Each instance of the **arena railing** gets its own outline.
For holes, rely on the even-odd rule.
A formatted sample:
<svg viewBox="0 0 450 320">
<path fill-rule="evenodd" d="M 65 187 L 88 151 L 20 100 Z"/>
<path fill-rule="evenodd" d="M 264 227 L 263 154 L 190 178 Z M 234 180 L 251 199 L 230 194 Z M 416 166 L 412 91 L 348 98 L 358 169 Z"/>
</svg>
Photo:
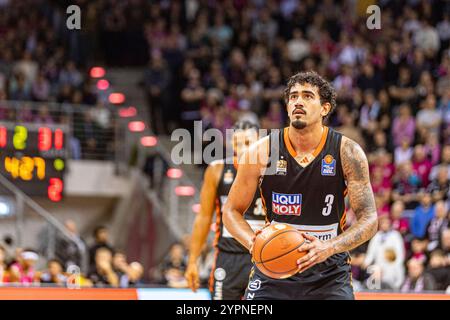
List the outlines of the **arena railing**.
<svg viewBox="0 0 450 320">
<path fill-rule="evenodd" d="M 68 147 L 68 155 L 71 159 L 110 160 L 115 160 L 116 156 L 121 151 L 116 149 L 119 129 L 117 126 L 117 110 L 112 106 L 106 103 L 94 106 L 66 103 L 19 101 L 6 101 L 0 101 L 0 123 L 11 126 L 20 124 L 24 124 L 37 126 L 42 125 L 60 125 L 67 126 L 69 132 L 66 132 Z"/>
<path fill-rule="evenodd" d="M 68 240 L 74 243 L 79 252 L 81 259 L 79 267 L 81 272 L 87 272 L 88 264 L 88 254 L 86 246 L 80 237 L 74 235 L 68 232 L 66 228 L 48 211 L 27 195 L 0 173 L 0 184 L 9 191 L 11 192 L 15 200 L 15 213 L 17 238 L 19 247 L 22 246 L 23 233 L 25 229 L 24 224 L 25 223 L 24 219 L 25 205 L 29 206 L 33 211 L 47 222 L 48 226 L 46 230 L 47 234 L 45 235 L 46 245 L 45 255 L 47 260 L 55 258 L 56 241 L 58 233 Z"/>
</svg>

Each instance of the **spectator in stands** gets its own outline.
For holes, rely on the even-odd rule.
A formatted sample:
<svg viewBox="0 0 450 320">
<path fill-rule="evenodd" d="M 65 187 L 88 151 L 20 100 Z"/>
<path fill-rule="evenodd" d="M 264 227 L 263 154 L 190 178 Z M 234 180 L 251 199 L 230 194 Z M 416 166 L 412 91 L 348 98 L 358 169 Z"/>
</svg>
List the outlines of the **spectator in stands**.
<svg viewBox="0 0 450 320">
<path fill-rule="evenodd" d="M 40 256 L 34 250 L 30 249 L 24 249 L 17 257 L 17 261 L 12 264 L 9 269 L 9 277 L 8 282 L 14 283 L 18 283 L 24 285 L 30 285 L 36 282 L 39 282 L 39 278 L 38 278 L 36 273 L 35 266 Z"/>
<path fill-rule="evenodd" d="M 8 235 L 5 235 L 0 243 L 0 245 L 4 250 L 4 260 L 7 265 L 8 265 L 14 260 L 16 247 L 14 239 L 11 235 L 7 234 Z"/>
<path fill-rule="evenodd" d="M 342 111 L 340 119 L 341 123 L 340 127 L 336 128 L 337 131 L 343 134 L 351 139 L 355 141 L 364 149 L 365 149 L 365 141 L 362 135 L 361 129 L 354 124 L 354 115 L 347 110 L 347 108 L 341 108 L 346 111 Z M 339 113 L 339 108 L 338 111 Z"/>
<path fill-rule="evenodd" d="M 60 286 L 66 286 L 67 277 L 63 274 L 63 268 L 61 262 L 55 259 L 53 259 L 48 261 L 47 266 L 48 270 L 44 272 L 40 275 L 40 283 L 43 284 L 50 284 Z"/>
<path fill-rule="evenodd" d="M 205 91 L 200 82 L 200 73 L 197 69 L 193 69 L 189 75 L 189 79 L 185 87 L 181 93 L 181 98 L 184 105 L 183 111 L 181 115 L 182 118 L 185 122 L 185 127 L 193 129 L 191 122 L 195 120 L 200 120 L 200 111 L 201 103 L 205 96 Z"/>
<path fill-rule="evenodd" d="M 426 228 L 428 224 L 433 218 L 435 214 L 435 208 L 432 203 L 431 195 L 427 193 L 422 193 L 421 204 L 415 209 L 414 214 L 411 221 L 410 228 L 413 235 L 418 238 L 425 238 Z"/>
<path fill-rule="evenodd" d="M 403 240 L 401 234 L 391 228 L 391 221 L 387 215 L 379 216 L 379 230 L 375 236 L 370 240 L 366 256 L 364 261 L 365 269 L 370 265 L 374 265 L 381 269 L 381 281 L 392 289 L 398 289 L 403 282 L 404 278 L 404 267 L 403 267 L 405 256 Z"/>
<path fill-rule="evenodd" d="M 116 251 L 114 254 L 112 262 L 114 271 L 117 275 L 119 279 L 119 286 L 122 287 L 128 287 L 128 274 L 130 270 L 130 266 L 128 265 L 125 253 L 121 251 Z"/>
<path fill-rule="evenodd" d="M 437 174 L 437 178 L 433 180 L 427 189 L 427 192 L 431 194 L 433 201 L 440 201 L 438 200 L 448 201 L 450 194 L 450 181 L 448 172 L 448 168 L 444 166 L 441 166 Z"/>
<path fill-rule="evenodd" d="M 401 292 L 406 293 L 421 293 L 425 291 L 429 291 L 434 290 L 436 286 L 434 280 L 432 276 L 424 272 L 424 266 L 423 262 L 417 259 L 412 258 L 407 262 L 408 274 L 401 288 Z"/>
<path fill-rule="evenodd" d="M 425 152 L 430 159 L 432 165 L 434 166 L 439 162 L 441 150 L 441 146 L 439 142 L 439 136 L 435 133 L 429 133 L 425 143 L 424 148 Z"/>
<path fill-rule="evenodd" d="M 440 42 L 439 35 L 436 29 L 432 26 L 427 18 L 422 19 L 422 24 L 414 34 L 414 42 L 419 48 L 423 49 L 427 56 L 430 57 L 434 56 L 437 51 L 439 50 L 440 46 Z"/>
<path fill-rule="evenodd" d="M 447 218 L 448 213 L 447 204 L 441 200 L 435 203 L 435 215 L 428 224 L 426 228 L 425 238 L 429 241 L 427 249 L 430 252 L 439 247 L 440 239 L 442 232 L 449 226 L 449 222 Z"/>
<path fill-rule="evenodd" d="M 402 164 L 411 160 L 413 155 L 413 149 L 407 137 L 403 137 L 403 140 L 401 140 L 400 145 L 395 148 L 395 164 L 398 165 L 402 165 Z"/>
<path fill-rule="evenodd" d="M 82 74 L 78 71 L 74 62 L 75 61 L 68 61 L 65 66 L 65 68 L 61 70 L 59 77 L 59 83 L 63 85 L 67 84 L 73 87 L 78 87 L 82 84 L 83 80 L 83 78 Z"/>
<path fill-rule="evenodd" d="M 276 129 L 282 127 L 283 125 L 284 120 L 283 119 L 284 115 L 284 111 L 281 104 L 280 105 L 279 101 L 273 100 L 270 104 L 269 109 L 266 115 L 262 118 L 261 122 L 262 126 L 263 127 L 267 129 Z"/>
<path fill-rule="evenodd" d="M 6 279 L 5 278 L 5 273 L 7 268 L 6 261 L 6 251 L 4 247 L 0 245 L 0 285 L 4 283 Z"/>
<path fill-rule="evenodd" d="M 144 73 L 144 82 L 148 98 L 149 110 L 148 114 L 152 129 L 156 133 L 165 134 L 163 133 L 168 133 L 167 128 L 168 117 L 167 90 L 170 83 L 170 70 L 169 70 L 166 62 L 159 51 L 153 51 L 149 65 L 149 66 Z"/>
<path fill-rule="evenodd" d="M 443 231 L 442 232 L 441 237 L 440 248 L 446 255 L 448 260 L 450 260 L 450 228 L 448 228 Z"/>
<path fill-rule="evenodd" d="M 435 180 L 437 178 L 439 170 L 443 167 L 447 168 L 448 177 L 450 180 L 450 144 L 446 145 L 442 148 L 441 159 L 440 163 L 434 166 L 432 169 L 429 177 L 431 181 Z"/>
<path fill-rule="evenodd" d="M 450 264 L 443 251 L 439 249 L 435 249 L 437 250 L 432 251 L 430 255 L 430 259 L 428 267 L 426 272 L 432 276 L 436 285 L 436 290 L 440 290 L 445 291 L 450 285 Z"/>
<path fill-rule="evenodd" d="M 409 231 L 409 220 L 403 216 L 405 208 L 404 203 L 401 201 L 396 201 L 392 204 L 391 208 L 391 212 L 392 229 L 398 231 L 405 238 Z"/>
<path fill-rule="evenodd" d="M 428 186 L 429 182 L 428 178 L 431 171 L 432 165 L 431 161 L 428 158 L 424 148 L 423 145 L 416 145 L 414 149 L 413 161 L 412 162 L 413 167 L 413 171 L 417 174 L 420 179 L 421 183 L 420 187 L 422 188 L 426 188 Z"/>
<path fill-rule="evenodd" d="M 410 249 L 409 259 L 413 258 L 417 260 L 419 260 L 424 263 L 427 261 L 426 249 L 427 249 L 428 240 L 420 238 L 413 238 L 411 242 L 411 251 Z"/>
<path fill-rule="evenodd" d="M 26 77 L 23 73 L 19 72 L 17 72 L 11 80 L 9 84 L 9 94 L 8 94 L 11 100 L 30 100 L 31 98 L 31 84 L 27 81 Z"/>
<path fill-rule="evenodd" d="M 178 288 L 187 288 L 187 282 L 184 275 L 186 268 L 186 256 L 184 247 L 180 243 L 175 243 L 171 248 L 168 256 L 165 262 L 163 262 L 162 269 L 166 282 L 169 287 Z"/>
<path fill-rule="evenodd" d="M 144 284 L 142 280 L 142 278 L 144 274 L 144 269 L 142 265 L 138 262 L 134 261 L 136 262 L 131 262 L 129 266 L 129 270 L 127 275 L 128 281 L 127 286 L 130 287 L 136 287 L 140 286 Z"/>
<path fill-rule="evenodd" d="M 436 99 L 434 95 L 435 94 L 431 94 L 426 97 L 426 99 L 422 101 L 421 106 L 421 110 L 417 113 L 416 120 L 416 124 L 419 135 L 423 143 L 425 141 L 428 133 L 433 132 L 439 135 L 439 130 L 442 120 L 440 112 L 436 108 Z"/>
<path fill-rule="evenodd" d="M 395 201 L 399 200 L 403 201 L 407 210 L 412 210 L 416 207 L 418 203 L 419 195 L 418 196 L 421 181 L 418 175 L 413 172 L 412 166 L 411 162 L 407 161 L 398 166 L 398 169 L 394 177 L 393 182 L 392 199 Z"/>
<path fill-rule="evenodd" d="M 39 109 L 38 114 L 34 117 L 33 122 L 35 122 L 41 124 L 54 124 L 55 120 L 51 115 L 49 108 L 47 105 L 41 105 Z"/>
<path fill-rule="evenodd" d="M 369 275 L 366 270 L 364 262 L 366 256 L 364 251 L 362 250 L 354 250 L 351 254 L 351 258 L 350 262 L 351 264 L 352 278 L 354 282 L 354 285 L 355 291 L 361 291 L 364 287 L 364 282 L 369 276 Z"/>
<path fill-rule="evenodd" d="M 113 255 L 115 251 L 114 249 L 109 243 L 109 234 L 108 229 L 104 226 L 99 226 L 94 229 L 93 235 L 94 237 L 94 244 L 90 247 L 89 252 L 90 261 L 91 265 L 96 261 L 96 251 L 101 248 L 105 248 L 109 250 Z"/>
<path fill-rule="evenodd" d="M 377 120 L 380 110 L 380 103 L 376 100 L 374 91 L 368 90 L 364 93 L 364 103 L 360 110 L 359 125 L 363 130 L 365 137 L 370 141 L 369 137 L 373 136 L 373 135 L 376 130 L 378 125 Z"/>
<path fill-rule="evenodd" d="M 75 265 L 82 268 L 82 258 L 80 250 L 76 244 L 62 235 L 58 233 L 55 243 L 55 255 L 62 264 L 63 268 L 67 269 L 70 265 Z M 73 219 L 67 219 L 64 223 L 67 232 L 69 232 L 72 236 L 80 238 L 80 239 L 85 246 L 84 240 L 80 236 L 77 225 Z"/>
<path fill-rule="evenodd" d="M 32 85 L 32 95 L 34 100 L 39 101 L 48 101 L 50 96 L 50 84 L 43 73 L 41 71 L 38 76 L 35 80 Z"/>
<path fill-rule="evenodd" d="M 402 66 L 399 68 L 398 77 L 393 84 L 389 87 L 388 91 L 393 100 L 394 103 L 400 103 L 407 102 L 413 99 L 415 95 L 415 91 L 413 87 L 413 82 L 411 76 L 411 72 L 406 66 Z"/>
<path fill-rule="evenodd" d="M 119 286 L 119 279 L 113 268 L 112 261 L 112 252 L 109 248 L 102 246 L 104 247 L 98 247 L 95 253 L 95 257 L 94 259 L 95 263 L 90 272 L 88 277 L 96 287 L 108 286 L 117 287 Z"/>
</svg>

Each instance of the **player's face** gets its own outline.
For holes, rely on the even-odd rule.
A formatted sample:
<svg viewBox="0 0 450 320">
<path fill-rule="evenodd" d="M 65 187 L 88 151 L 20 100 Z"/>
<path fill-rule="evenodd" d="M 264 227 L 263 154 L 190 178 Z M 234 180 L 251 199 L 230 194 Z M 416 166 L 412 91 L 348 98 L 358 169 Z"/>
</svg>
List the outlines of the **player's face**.
<svg viewBox="0 0 450 320">
<path fill-rule="evenodd" d="M 331 108 L 330 104 L 328 103 L 321 104 L 318 88 L 307 83 L 303 84 L 296 83 L 290 90 L 287 105 L 287 110 L 292 126 L 297 129 L 302 129 L 309 125 L 322 121 L 322 118 L 327 115 Z"/>
<path fill-rule="evenodd" d="M 239 158 L 249 147 L 252 144 L 258 140 L 258 133 L 256 129 L 249 129 L 245 130 L 236 130 L 234 134 L 233 135 L 233 141 L 234 155 Z"/>
</svg>

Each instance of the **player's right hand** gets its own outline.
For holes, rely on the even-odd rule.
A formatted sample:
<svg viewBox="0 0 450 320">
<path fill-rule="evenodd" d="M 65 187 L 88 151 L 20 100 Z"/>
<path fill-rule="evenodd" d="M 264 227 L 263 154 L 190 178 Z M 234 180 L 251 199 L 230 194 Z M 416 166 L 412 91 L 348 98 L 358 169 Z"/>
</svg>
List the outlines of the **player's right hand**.
<svg viewBox="0 0 450 320">
<path fill-rule="evenodd" d="M 256 238 L 263 230 L 269 226 L 272 223 L 267 221 L 264 226 L 260 229 L 256 230 L 253 236 L 252 237 L 251 241 L 251 245 L 249 249 L 249 252 L 252 257 L 253 255 L 253 251 L 254 243 L 256 239 Z"/>
<path fill-rule="evenodd" d="M 188 283 L 188 287 L 194 292 L 196 292 L 200 285 L 200 282 L 198 272 L 197 264 L 195 263 L 189 263 L 187 267 L 187 269 L 185 273 L 185 277 Z"/>
</svg>

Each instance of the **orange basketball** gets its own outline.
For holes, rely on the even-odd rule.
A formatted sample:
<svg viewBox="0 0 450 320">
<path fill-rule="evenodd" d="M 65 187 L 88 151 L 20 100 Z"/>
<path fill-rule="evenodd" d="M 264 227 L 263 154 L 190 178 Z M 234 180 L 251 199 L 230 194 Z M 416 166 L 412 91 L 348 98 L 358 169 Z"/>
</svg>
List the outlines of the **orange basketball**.
<svg viewBox="0 0 450 320">
<path fill-rule="evenodd" d="M 295 274 L 300 270 L 296 261 L 308 252 L 299 252 L 298 248 L 304 244 L 306 240 L 297 229 L 285 224 L 277 223 L 265 228 L 255 239 L 253 250 L 253 260 L 260 271 L 269 277 L 276 279 L 282 279 L 287 278 Z"/>
</svg>

